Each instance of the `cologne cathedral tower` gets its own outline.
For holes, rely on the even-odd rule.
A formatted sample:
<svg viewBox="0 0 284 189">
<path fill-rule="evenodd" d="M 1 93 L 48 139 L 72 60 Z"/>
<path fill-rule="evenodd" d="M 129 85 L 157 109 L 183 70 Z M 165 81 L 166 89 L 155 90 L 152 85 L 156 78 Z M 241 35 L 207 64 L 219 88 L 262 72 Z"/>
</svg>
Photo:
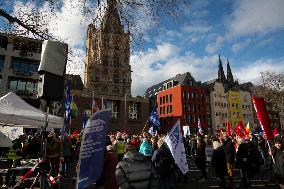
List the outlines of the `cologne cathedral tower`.
<svg viewBox="0 0 284 189">
<path fill-rule="evenodd" d="M 94 91 L 95 96 L 131 96 L 131 77 L 130 54 L 130 33 L 124 31 L 124 28 L 121 23 L 119 14 L 118 12 L 116 0 L 107 0 L 107 8 L 99 28 L 92 24 L 88 25 L 86 44 L 87 49 L 86 58 L 84 80 L 85 89 L 90 93 Z"/>
</svg>

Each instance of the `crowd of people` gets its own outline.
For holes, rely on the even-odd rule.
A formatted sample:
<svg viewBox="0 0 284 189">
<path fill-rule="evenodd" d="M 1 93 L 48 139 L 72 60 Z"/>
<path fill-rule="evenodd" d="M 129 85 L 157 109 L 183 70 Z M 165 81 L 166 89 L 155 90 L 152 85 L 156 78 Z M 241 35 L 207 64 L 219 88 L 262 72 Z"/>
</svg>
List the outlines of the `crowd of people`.
<svg viewBox="0 0 284 189">
<path fill-rule="evenodd" d="M 114 189 L 117 188 L 125 189 L 132 188 L 177 188 L 177 184 L 187 182 L 187 177 L 189 173 L 183 175 L 176 164 L 170 150 L 164 140 L 166 135 L 152 135 L 146 132 L 139 135 L 129 135 L 125 133 L 118 132 L 107 136 L 104 163 L 102 175 L 96 183 L 96 188 Z M 273 171 L 273 177 L 279 184 L 281 188 L 284 188 L 284 157 L 283 138 L 279 136 L 273 140 L 269 146 L 265 139 L 260 135 L 251 135 L 245 138 L 231 137 L 224 133 L 224 135 L 213 137 L 198 135 L 184 137 L 184 144 L 188 161 L 194 162 L 201 172 L 198 182 L 203 182 L 208 179 L 207 172 L 207 166 L 212 166 L 215 176 L 220 188 L 237 188 L 234 182 L 235 174 L 234 169 L 240 170 L 241 179 L 243 187 L 249 187 L 254 176 L 261 171 L 261 167 L 266 164 L 270 164 Z M 50 172 L 55 178 L 60 172 L 63 177 L 67 175 L 73 167 L 71 167 L 71 163 L 79 160 L 81 133 L 69 134 L 66 133 L 62 136 L 52 133 L 47 136 L 46 157 L 50 164 Z M 13 162 L 15 167 L 19 163 L 21 159 L 35 159 L 40 156 L 42 140 L 41 135 L 24 135 L 14 141 L 13 146 L 10 150 L 16 152 L 16 158 L 12 157 Z M 205 149 L 212 146 L 212 153 L 209 160 Z M 6 157 L 9 159 L 9 155 L 13 152 L 8 152 Z M 60 161 L 64 156 L 64 162 Z"/>
</svg>

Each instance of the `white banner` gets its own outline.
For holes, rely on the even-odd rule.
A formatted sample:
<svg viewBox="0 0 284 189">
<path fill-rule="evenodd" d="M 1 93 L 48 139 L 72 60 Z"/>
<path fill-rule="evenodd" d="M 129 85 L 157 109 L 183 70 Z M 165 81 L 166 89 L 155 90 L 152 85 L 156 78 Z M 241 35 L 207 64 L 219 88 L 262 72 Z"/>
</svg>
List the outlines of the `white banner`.
<svg viewBox="0 0 284 189">
<path fill-rule="evenodd" d="M 184 137 L 190 136 L 190 130 L 189 126 L 183 126 L 183 131 Z"/>
<path fill-rule="evenodd" d="M 188 165 L 185 150 L 183 142 L 183 139 L 180 127 L 180 120 L 178 120 L 166 137 L 165 140 L 165 141 L 169 148 L 172 154 L 176 164 L 177 164 L 183 174 L 185 174 L 189 171 L 188 169 Z"/>
<path fill-rule="evenodd" d="M 15 127 L 3 126 L 5 127 L 0 127 L 0 131 L 5 135 L 12 140 L 14 140 L 19 137 L 19 136 L 23 134 L 23 127 Z"/>
</svg>

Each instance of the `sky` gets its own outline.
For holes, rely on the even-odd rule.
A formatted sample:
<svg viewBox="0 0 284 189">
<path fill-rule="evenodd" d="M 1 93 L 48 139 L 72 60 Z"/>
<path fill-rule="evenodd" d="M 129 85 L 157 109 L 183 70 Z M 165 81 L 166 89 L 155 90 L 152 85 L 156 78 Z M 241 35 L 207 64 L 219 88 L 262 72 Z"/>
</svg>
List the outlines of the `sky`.
<svg viewBox="0 0 284 189">
<path fill-rule="evenodd" d="M 159 25 L 154 28 L 150 28 L 149 19 L 146 15 L 144 20 L 138 22 L 145 29 L 143 47 L 139 49 L 132 50 L 130 61 L 132 69 L 132 96 L 138 95 L 142 96 L 147 88 L 153 85 L 182 73 L 190 72 L 196 80 L 204 82 L 209 80 L 216 79 L 218 67 L 218 54 L 220 54 L 225 73 L 226 73 L 227 58 L 229 60 L 234 77 L 241 83 L 250 81 L 254 83 L 259 83 L 260 72 L 269 70 L 284 73 L 284 0 L 240 0 L 236 1 L 230 0 L 188 0 L 189 6 L 183 7 L 184 11 L 180 15 L 174 22 L 172 18 L 164 17 L 161 19 Z M 68 0 L 64 0 L 61 6 L 55 12 L 56 18 L 51 17 L 46 23 L 49 31 L 65 40 L 72 48 L 75 53 L 73 61 L 68 63 L 67 68 L 68 73 L 83 75 L 84 67 L 86 28 L 92 22 L 93 18 L 89 17 L 83 17 L 82 10 L 83 3 L 79 0 L 75 5 Z M 32 3 L 27 0 L 14 0 L 9 2 L 10 6 L 4 7 L 16 16 L 21 12 L 28 11 L 31 7 L 47 13 L 50 11 L 46 3 L 40 4 Z M 0 17 L 0 27 L 5 20 Z"/>
</svg>

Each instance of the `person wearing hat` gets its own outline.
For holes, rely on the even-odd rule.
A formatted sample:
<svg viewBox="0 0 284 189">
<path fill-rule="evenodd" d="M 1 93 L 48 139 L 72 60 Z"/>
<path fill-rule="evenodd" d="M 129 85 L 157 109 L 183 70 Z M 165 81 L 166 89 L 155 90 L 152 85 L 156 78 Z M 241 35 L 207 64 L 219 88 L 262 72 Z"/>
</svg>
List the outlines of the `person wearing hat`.
<svg viewBox="0 0 284 189">
<path fill-rule="evenodd" d="M 227 175 L 227 170 L 226 157 L 224 149 L 219 141 L 214 141 L 213 144 L 213 149 L 211 161 L 212 167 L 214 167 L 215 171 L 215 175 L 217 178 L 219 186 L 221 189 L 225 188 L 225 175 Z"/>
<path fill-rule="evenodd" d="M 113 145 L 108 145 L 106 148 L 106 153 L 104 161 L 104 170 L 103 168 L 104 174 L 103 173 L 104 180 L 104 189 L 118 189 L 118 185 L 117 184 L 115 172 L 117 164 L 118 164 L 118 157 L 114 149 Z"/>
<path fill-rule="evenodd" d="M 115 175 L 116 173 L 116 178 L 118 185 L 120 189 L 127 189 L 131 188 L 140 189 L 153 189 L 158 188 L 158 180 L 157 175 L 152 165 L 151 161 L 148 160 L 147 157 L 136 151 L 136 149 L 134 145 L 130 143 L 129 143 L 127 144 L 126 145 L 126 153 L 121 161 L 117 164 Z"/>
</svg>

